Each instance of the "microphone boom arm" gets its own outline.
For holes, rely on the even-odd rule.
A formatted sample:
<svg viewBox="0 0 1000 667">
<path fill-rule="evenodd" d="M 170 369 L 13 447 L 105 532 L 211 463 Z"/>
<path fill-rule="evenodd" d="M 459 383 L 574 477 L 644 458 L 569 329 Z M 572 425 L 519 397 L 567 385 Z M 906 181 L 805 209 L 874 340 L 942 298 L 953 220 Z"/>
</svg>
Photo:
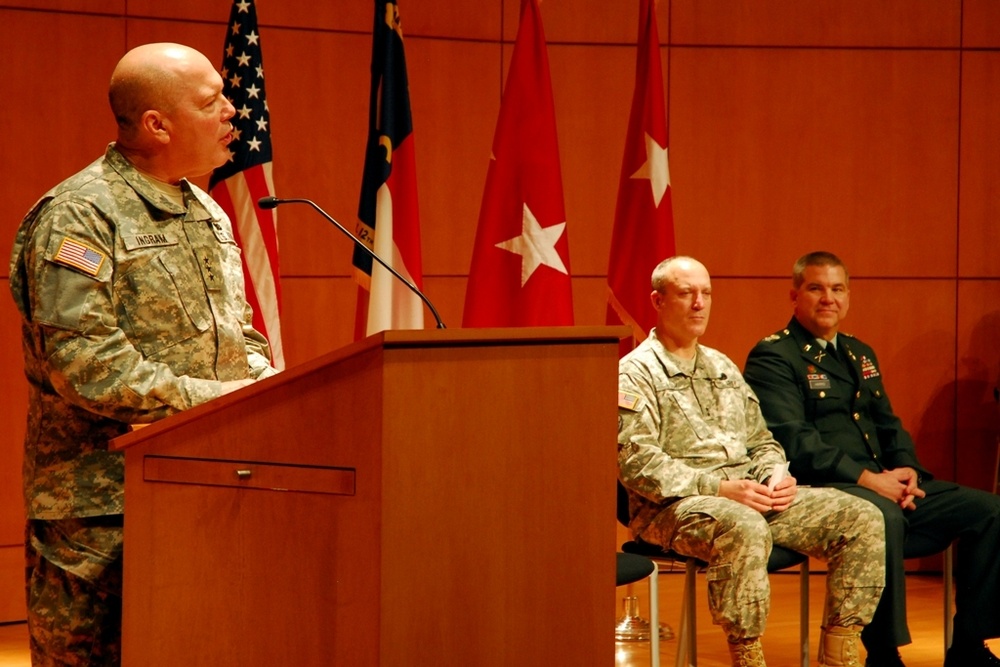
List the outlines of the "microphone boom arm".
<svg viewBox="0 0 1000 667">
<path fill-rule="evenodd" d="M 391 266 L 385 262 L 382 258 L 341 224 L 311 200 L 302 198 L 293 198 L 281 199 L 271 196 L 260 198 L 257 203 L 260 208 L 265 209 L 276 208 L 279 204 L 292 203 L 298 203 L 307 204 L 343 233 L 372 258 L 410 289 L 414 294 L 418 296 L 434 316 L 437 328 L 442 329 L 447 328 L 430 300 L 414 285 Z"/>
</svg>

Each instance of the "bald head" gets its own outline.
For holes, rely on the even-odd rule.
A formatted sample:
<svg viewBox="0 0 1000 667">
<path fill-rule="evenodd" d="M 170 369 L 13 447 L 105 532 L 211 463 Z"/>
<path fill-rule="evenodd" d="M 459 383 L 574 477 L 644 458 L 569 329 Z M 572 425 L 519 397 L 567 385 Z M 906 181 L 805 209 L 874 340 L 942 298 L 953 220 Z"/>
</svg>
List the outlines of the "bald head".
<svg viewBox="0 0 1000 667">
<path fill-rule="evenodd" d="M 228 146 L 234 138 L 230 121 L 236 112 L 224 93 L 224 83 L 219 73 L 205 56 L 190 47 L 169 43 L 153 43 L 130 50 L 119 62 L 113 73 L 109 89 L 109 100 L 118 123 L 118 134 L 115 146 L 134 166 L 147 175 L 168 183 L 177 183 L 182 179 L 204 175 L 231 159 Z"/>
<path fill-rule="evenodd" d="M 701 262 L 689 256 L 675 256 L 666 259 L 659 263 L 655 268 L 652 274 L 651 279 L 652 289 L 658 292 L 662 292 L 666 285 L 673 280 L 675 271 L 685 271 L 696 270 L 708 274 L 707 270 Z"/>
<path fill-rule="evenodd" d="M 109 88 L 109 102 L 119 127 L 119 136 L 123 138 L 135 135 L 145 111 L 153 110 L 170 113 L 173 109 L 186 76 L 196 69 L 212 66 L 205 56 L 190 47 L 171 43 L 152 43 L 133 48 L 121 59 L 113 72 Z"/>
</svg>

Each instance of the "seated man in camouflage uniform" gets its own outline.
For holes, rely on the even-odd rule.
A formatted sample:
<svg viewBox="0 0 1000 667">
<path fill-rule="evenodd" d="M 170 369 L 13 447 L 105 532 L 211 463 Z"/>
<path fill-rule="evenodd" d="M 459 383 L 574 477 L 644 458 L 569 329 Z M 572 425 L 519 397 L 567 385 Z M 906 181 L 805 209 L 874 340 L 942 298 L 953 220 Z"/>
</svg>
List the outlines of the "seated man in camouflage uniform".
<svg viewBox="0 0 1000 667">
<path fill-rule="evenodd" d="M 766 566 L 772 543 L 827 561 L 829 572 L 819 659 L 821 667 L 860 667 L 858 644 L 860 629 L 870 621 L 883 589 L 884 528 L 880 513 L 858 499 L 833 489 L 798 488 L 792 476 L 778 480 L 786 462 L 782 449 L 767 430 L 756 398 L 728 357 L 697 342 L 707 328 L 711 304 L 711 281 L 705 266 L 690 258 L 676 257 L 664 261 L 653 271 L 651 302 L 657 313 L 657 325 L 644 342 L 619 362 L 619 478 L 629 492 L 630 529 L 637 538 L 706 562 L 710 611 L 726 634 L 734 667 L 761 667 L 765 664 L 760 639 L 764 632 L 771 597 Z"/>
<path fill-rule="evenodd" d="M 110 439 L 128 432 L 130 423 L 147 423 L 207 401 L 274 373 L 265 339 L 251 327 L 252 315 L 245 298 L 240 255 L 228 219 L 220 207 L 186 178 L 203 175 L 228 161 L 234 108 L 222 94 L 222 78 L 207 59 L 195 50 L 175 44 L 151 44 L 135 48 L 122 58 L 112 76 L 109 97 L 118 125 L 118 137 L 102 158 L 45 194 L 21 222 L 13 248 L 9 285 L 22 319 L 23 349 L 29 389 L 29 411 L 24 454 L 24 491 L 28 518 L 26 540 L 30 650 L 33 665 L 118 665 L 120 661 L 124 470 L 122 452 L 109 451 Z"/>
</svg>

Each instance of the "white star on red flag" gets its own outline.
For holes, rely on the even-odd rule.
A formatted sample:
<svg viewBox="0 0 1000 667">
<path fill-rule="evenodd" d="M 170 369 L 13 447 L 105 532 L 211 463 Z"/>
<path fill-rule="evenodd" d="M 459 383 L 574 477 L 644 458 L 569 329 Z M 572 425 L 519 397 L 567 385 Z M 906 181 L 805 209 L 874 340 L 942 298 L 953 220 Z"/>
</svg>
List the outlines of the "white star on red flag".
<svg viewBox="0 0 1000 667">
<path fill-rule="evenodd" d="M 568 273 L 555 245 L 564 232 L 566 225 L 566 221 L 546 227 L 541 226 L 525 202 L 523 206 L 522 235 L 518 236 L 496 244 L 497 247 L 522 256 L 521 285 L 523 286 L 538 267 L 544 264 L 564 274 Z"/>
</svg>

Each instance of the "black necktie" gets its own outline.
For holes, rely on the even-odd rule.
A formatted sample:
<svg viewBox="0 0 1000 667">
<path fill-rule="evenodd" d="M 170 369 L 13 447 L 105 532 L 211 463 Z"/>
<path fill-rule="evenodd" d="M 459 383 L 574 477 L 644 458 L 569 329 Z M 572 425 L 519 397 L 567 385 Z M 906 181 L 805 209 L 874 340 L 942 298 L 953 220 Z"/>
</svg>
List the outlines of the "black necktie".
<svg viewBox="0 0 1000 667">
<path fill-rule="evenodd" d="M 842 363 L 842 362 L 838 354 L 837 349 L 834 343 L 828 342 L 826 349 L 828 356 L 834 361 L 838 363 Z"/>
</svg>

